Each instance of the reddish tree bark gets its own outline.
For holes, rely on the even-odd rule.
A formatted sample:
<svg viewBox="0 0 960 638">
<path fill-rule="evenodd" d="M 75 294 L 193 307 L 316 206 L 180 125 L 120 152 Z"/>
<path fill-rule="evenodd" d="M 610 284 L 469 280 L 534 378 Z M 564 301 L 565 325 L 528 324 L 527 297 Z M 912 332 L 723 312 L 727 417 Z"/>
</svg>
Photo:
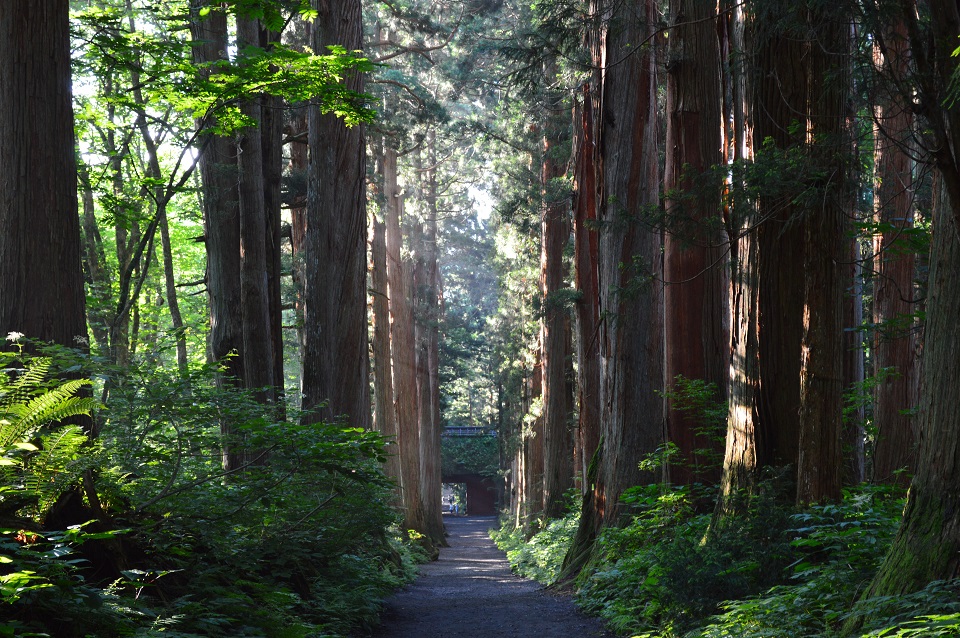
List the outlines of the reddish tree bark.
<svg viewBox="0 0 960 638">
<path fill-rule="evenodd" d="M 850 197 L 847 176 L 847 164 L 850 150 L 846 127 L 846 100 L 848 96 L 849 68 L 836 62 L 846 60 L 849 53 L 849 21 L 837 10 L 819 9 L 805 12 L 811 38 L 805 43 L 808 68 L 808 145 L 811 159 L 817 171 L 826 175 L 815 184 L 819 195 L 816 203 L 808 207 L 805 224 L 803 337 L 801 345 L 800 400 L 797 501 L 802 504 L 839 500 L 843 483 L 841 439 L 842 428 L 843 356 L 844 340 L 842 331 L 844 282 L 842 263 L 847 253 L 844 242 L 844 222 Z"/>
<path fill-rule="evenodd" d="M 598 270 L 598 236 L 595 226 L 597 211 L 597 198 L 595 126 L 592 96 L 588 84 L 584 88 L 575 123 L 578 136 L 575 141 L 575 197 L 574 201 L 575 287 L 580 296 L 575 306 L 575 320 L 577 352 L 577 381 L 579 409 L 578 440 L 581 464 L 578 470 L 582 478 L 582 493 L 587 494 L 593 489 L 588 470 L 599 445 L 600 435 L 599 358 L 599 326 L 600 322 Z"/>
<path fill-rule="evenodd" d="M 404 509 L 404 530 L 412 529 L 425 536 L 429 530 L 426 520 L 421 487 L 420 433 L 418 411 L 415 340 L 411 301 L 412 275 L 409 271 L 409 264 L 401 261 L 402 236 L 400 223 L 403 201 L 397 182 L 396 151 L 387 147 L 384 156 L 384 194 L 386 198 L 386 241 L 387 271 L 391 325 L 390 337 L 393 366 L 394 403 L 396 415 L 402 497 Z"/>
<path fill-rule="evenodd" d="M 387 460 L 385 466 L 386 475 L 396 481 L 399 489 L 400 479 L 400 465 L 397 447 L 397 433 L 396 416 L 394 408 L 393 383 L 391 372 L 391 359 L 386 247 L 385 238 L 385 224 L 374 219 L 373 224 L 371 248 L 371 283 L 373 326 L 373 343 L 374 413 L 374 426 L 387 440 Z"/>
<path fill-rule="evenodd" d="M 914 311 L 915 253 L 906 234 L 914 227 L 912 163 L 909 152 L 914 125 L 914 117 L 908 97 L 895 89 L 882 97 L 875 111 L 875 220 L 882 227 L 874 240 L 874 283 L 873 324 L 877 327 L 873 340 L 873 373 L 880 381 L 874 393 L 874 426 L 877 432 L 873 458 L 872 481 L 877 482 L 893 482 L 907 486 L 915 468 L 916 456 L 915 418 L 911 415 L 918 401 L 918 368 L 915 323 L 911 316 Z M 884 76 L 892 82 L 901 83 L 909 72 L 909 50 L 905 23 L 901 20 L 886 29 L 880 42 L 875 45 L 875 59 Z"/>
<path fill-rule="evenodd" d="M 438 189 L 436 178 L 437 159 L 434 130 L 429 130 L 426 137 L 426 153 L 427 167 L 419 167 L 418 173 L 421 177 L 421 191 L 425 206 L 426 219 L 413 230 L 416 263 L 415 274 L 417 373 L 420 432 L 422 497 L 424 502 L 425 518 L 429 530 L 428 535 L 437 546 L 445 545 L 442 512 L 441 424 L 440 420 L 438 362 L 439 291 L 437 243 Z M 416 157 L 419 165 L 420 154 Z"/>
<path fill-rule="evenodd" d="M 565 146 L 563 138 L 565 125 L 558 114 L 548 110 L 554 108 L 552 99 L 547 112 L 544 129 L 541 180 L 543 203 L 541 227 L 540 288 L 542 297 L 541 348 L 543 447 L 543 512 L 547 518 L 560 518 L 565 512 L 564 494 L 573 484 L 573 441 L 568 421 L 572 411 L 572 398 L 569 393 L 566 372 L 569 348 L 567 307 L 563 299 L 558 299 L 558 292 L 564 288 L 564 250 L 570 235 L 566 195 L 558 183 L 566 171 L 566 158 L 559 156 Z M 547 64 L 547 75 L 556 77 L 556 64 L 551 62 Z"/>
<path fill-rule="evenodd" d="M 716 3 L 703 0 L 673 0 L 671 11 L 675 25 L 670 31 L 667 70 L 667 139 L 665 177 L 667 228 L 664 246 L 666 382 L 670 390 L 677 376 L 708 382 L 718 387 L 717 401 L 725 401 L 729 359 L 729 317 L 727 247 L 724 241 L 719 179 L 708 171 L 723 162 L 720 63 Z M 670 467 L 670 481 L 681 485 L 693 482 L 716 483 L 720 476 L 719 458 L 722 453 L 722 438 L 693 413 L 678 409 L 676 399 L 668 399 L 669 439 L 679 447 L 679 458 Z"/>
<path fill-rule="evenodd" d="M 656 27 L 657 8 L 652 0 L 644 0 L 631 9 L 618 6 L 608 28 L 606 60 L 618 62 L 606 67 L 602 94 L 601 137 L 603 184 L 598 219 L 603 226 L 599 239 L 599 287 L 601 315 L 606 317 L 600 325 L 600 362 L 601 430 L 604 446 L 599 478 L 605 524 L 616 524 L 620 515 L 619 498 L 625 488 L 659 478 L 639 471 L 638 463 L 665 442 L 665 420 L 663 396 L 663 307 L 661 247 L 661 234 L 649 228 L 648 216 L 659 200 L 656 117 L 656 62 L 653 47 L 646 44 L 637 52 L 638 43 L 649 41 Z"/>
<path fill-rule="evenodd" d="M 306 233 L 304 245 L 304 343 L 302 363 L 301 393 L 305 419 L 345 417 L 350 426 L 366 428 L 370 420 L 369 375 L 366 304 L 366 188 L 365 151 L 362 126 L 349 128 L 333 113 L 322 115 L 314 102 L 308 109 L 310 166 L 309 170 Z M 346 0 L 336 3 L 314 0 L 313 6 L 319 13 L 313 27 L 313 51 L 324 51 L 327 45 L 340 45 L 351 51 L 362 49 L 362 14 L 359 0 Z M 347 89 L 363 93 L 363 74 L 351 74 L 343 82 Z"/>
<path fill-rule="evenodd" d="M 87 336 L 77 195 L 77 177 L 71 97 L 70 38 L 67 0 L 14 0 L 0 3 L 0 228 L 0 339 L 12 332 L 73 347 L 86 342 Z"/>
<path fill-rule="evenodd" d="M 523 495 L 522 512 L 523 528 L 530 537 L 538 530 L 537 523 L 543 511 L 544 435 L 543 417 L 541 413 L 523 427 L 522 451 Z M 542 398 L 542 364 L 540 360 L 541 355 L 538 349 L 536 363 L 531 375 L 527 381 L 530 404 Z"/>
</svg>

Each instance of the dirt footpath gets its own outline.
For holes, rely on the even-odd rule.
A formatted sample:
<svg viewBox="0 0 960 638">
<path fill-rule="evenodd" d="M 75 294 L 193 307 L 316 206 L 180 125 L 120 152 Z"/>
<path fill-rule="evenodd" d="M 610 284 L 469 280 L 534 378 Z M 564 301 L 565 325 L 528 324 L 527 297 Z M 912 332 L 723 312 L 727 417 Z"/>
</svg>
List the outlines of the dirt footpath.
<svg viewBox="0 0 960 638">
<path fill-rule="evenodd" d="M 577 610 L 570 599 L 544 590 L 538 583 L 511 574 L 505 555 L 489 539 L 488 530 L 497 525 L 495 517 L 475 517 L 455 518 L 445 517 L 450 547 L 441 550 L 439 560 L 422 566 L 420 577 L 412 584 L 386 601 L 382 626 L 372 634 L 375 638 L 611 638 L 612 634 L 605 632 L 597 619 L 585 617 Z"/>
</svg>

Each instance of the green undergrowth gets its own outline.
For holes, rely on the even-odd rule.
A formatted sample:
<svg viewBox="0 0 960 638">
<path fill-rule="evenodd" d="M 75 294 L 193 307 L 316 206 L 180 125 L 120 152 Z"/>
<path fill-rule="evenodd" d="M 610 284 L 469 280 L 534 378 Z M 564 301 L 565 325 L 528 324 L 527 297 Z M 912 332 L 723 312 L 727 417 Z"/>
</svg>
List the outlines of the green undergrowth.
<svg viewBox="0 0 960 638">
<path fill-rule="evenodd" d="M 502 524 L 500 529 L 491 531 L 491 537 L 499 548 L 506 553 L 513 570 L 520 575 L 551 586 L 558 578 L 564 557 L 579 523 L 579 512 L 568 513 L 564 518 L 548 521 L 541 531 L 529 538 L 522 528 Z"/>
<path fill-rule="evenodd" d="M 406 540 L 391 504 L 392 487 L 382 474 L 383 440 L 376 434 L 333 423 L 300 424 L 293 413 L 283 418 L 242 392 L 218 387 L 212 369 L 196 369 L 187 377 L 163 372 L 147 362 L 120 370 L 59 350 L 51 357 L 34 358 L 18 352 L 0 354 L 0 471 L 0 636 L 111 637 L 299 637 L 342 636 L 377 623 L 381 599 L 412 578 L 424 553 Z M 227 474 L 221 464 L 224 420 L 236 434 L 231 444 L 248 462 Z M 96 382 L 55 381 L 59 374 L 81 372 Z M 88 436 L 93 425 L 99 436 Z"/>
<path fill-rule="evenodd" d="M 750 500 L 741 514 L 716 521 L 711 511 L 701 511 L 706 495 L 701 487 L 668 488 L 660 484 L 630 489 L 623 498 L 630 511 L 629 523 L 621 528 L 604 530 L 595 545 L 592 558 L 575 583 L 577 602 L 586 612 L 600 616 L 615 633 L 627 636 L 674 638 L 792 638 L 841 636 L 844 622 L 853 615 L 871 619 L 856 636 L 911 638 L 931 636 L 960 636 L 960 582 L 935 582 L 922 591 L 904 596 L 858 600 L 883 559 L 896 531 L 903 508 L 903 493 L 889 487 L 863 486 L 845 491 L 841 503 L 815 506 L 800 511 L 786 506 L 771 481 Z M 522 531 L 506 525 L 493 535 L 516 572 L 549 585 L 557 580 L 564 555 L 577 528 L 576 513 L 548 523 L 528 540 Z"/>
</svg>

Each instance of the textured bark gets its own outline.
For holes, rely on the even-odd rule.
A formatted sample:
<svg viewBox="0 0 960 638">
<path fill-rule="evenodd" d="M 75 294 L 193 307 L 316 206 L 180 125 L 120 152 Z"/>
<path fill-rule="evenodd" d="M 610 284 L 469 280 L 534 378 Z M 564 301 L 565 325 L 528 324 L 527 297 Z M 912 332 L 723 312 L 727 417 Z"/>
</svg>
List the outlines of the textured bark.
<svg viewBox="0 0 960 638">
<path fill-rule="evenodd" d="M 909 152 L 914 123 L 908 97 L 894 91 L 883 96 L 875 110 L 875 219 L 882 227 L 874 242 L 874 281 L 873 324 L 878 327 L 873 340 L 873 374 L 883 381 L 877 385 L 874 395 L 874 426 L 877 432 L 873 457 L 872 480 L 879 483 L 893 482 L 906 486 L 915 468 L 917 439 L 912 411 L 916 408 L 918 389 L 915 323 L 910 316 L 915 310 L 914 278 L 916 257 L 904 234 L 912 229 L 914 224 L 912 162 Z M 908 48 L 905 22 L 899 21 L 883 33 L 883 49 L 878 43 L 875 47 L 876 63 L 890 80 L 901 82 L 909 71 Z"/>
<path fill-rule="evenodd" d="M 387 460 L 385 466 L 386 475 L 396 481 L 398 486 L 400 482 L 400 466 L 397 448 L 397 430 L 391 370 L 391 359 L 386 247 L 385 240 L 385 224 L 374 219 L 373 224 L 371 248 L 371 284 L 373 324 L 373 341 L 374 417 L 374 426 L 387 440 Z"/>
<path fill-rule="evenodd" d="M 441 424 L 439 405 L 439 388 L 436 364 L 438 353 L 439 295 L 437 242 L 438 188 L 435 175 L 437 161 L 434 130 L 429 130 L 426 137 L 426 157 L 428 168 L 417 166 L 421 181 L 420 187 L 426 210 L 426 219 L 414 229 L 416 266 L 415 271 L 417 377 L 420 431 L 422 496 L 429 536 L 436 546 L 445 545 L 442 512 Z M 417 154 L 418 164 L 421 156 Z"/>
<path fill-rule="evenodd" d="M 720 391 L 716 399 L 724 402 L 729 362 L 729 280 L 720 197 L 720 181 L 707 171 L 722 163 L 722 101 L 716 3 L 705 0 L 672 0 L 671 13 L 674 26 L 670 31 L 667 67 L 667 139 L 665 177 L 667 228 L 664 251 L 666 380 L 669 389 L 678 375 L 714 384 Z M 711 432 L 697 415 L 678 409 L 675 399 L 668 399 L 668 438 L 679 447 L 679 458 L 670 468 L 670 481 L 679 485 L 693 482 L 716 483 L 721 473 L 717 459 L 722 452 L 722 441 L 717 432 Z"/>
<path fill-rule="evenodd" d="M 259 98 L 253 98 L 241 104 L 241 112 L 258 125 L 246 128 L 238 133 L 238 143 L 240 243 L 240 312 L 242 319 L 244 374 L 244 386 L 254 391 L 258 402 L 271 403 L 275 402 L 273 356 L 268 277 L 266 213 L 264 203 L 264 160 L 261 133 L 258 127 L 261 122 L 261 106 Z M 238 41 L 241 47 L 259 44 L 259 25 L 256 19 L 237 17 Z"/>
<path fill-rule="evenodd" d="M 728 498 L 739 487 L 751 487 L 757 467 L 792 467 L 791 477 L 799 479 L 797 497 L 802 503 L 838 497 L 841 480 L 840 442 L 843 338 L 841 328 L 844 277 L 837 264 L 843 260 L 842 221 L 846 197 L 844 176 L 845 70 L 836 64 L 847 57 L 845 22 L 837 15 L 797 7 L 756 2 L 748 6 L 753 72 L 751 82 L 753 135 L 765 141 L 765 154 L 756 158 L 772 167 L 782 158 L 803 157 L 811 174 L 799 185 L 790 165 L 760 190 L 756 245 L 738 245 L 739 271 L 735 279 L 734 360 L 731 369 L 731 403 L 721 512 L 730 511 L 732 504 Z M 756 355 L 752 351 L 752 309 L 742 306 L 754 293 L 757 298 Z M 751 375 L 756 362 L 757 378 Z"/>
<path fill-rule="evenodd" d="M 844 274 L 841 264 L 847 253 L 844 248 L 844 225 L 850 193 L 847 183 L 847 163 L 850 152 L 846 131 L 846 101 L 849 90 L 849 67 L 845 65 L 849 51 L 849 23 L 840 12 L 820 9 L 805 12 L 810 32 L 815 34 L 807 44 L 809 129 L 813 134 L 807 139 L 813 164 L 826 175 L 817 183 L 818 201 L 807 210 L 805 223 L 803 336 L 801 347 L 799 434 L 797 500 L 802 504 L 840 500 L 842 484 L 842 452 L 841 448 L 843 373 L 843 314 Z"/>
<path fill-rule="evenodd" d="M 384 194 L 386 198 L 386 258 L 389 296 L 391 353 L 393 360 L 394 409 L 396 415 L 402 499 L 404 508 L 404 529 L 424 534 L 428 532 L 421 488 L 420 430 L 418 419 L 418 411 L 414 329 L 410 293 L 412 278 L 408 264 L 401 261 L 402 239 L 400 221 L 403 199 L 397 184 L 396 151 L 387 147 L 384 156 Z"/>
<path fill-rule="evenodd" d="M 960 577 L 960 411 L 955 410 L 956 388 L 960 386 L 960 335 L 956 328 L 956 317 L 960 315 L 960 279 L 955 275 L 960 269 L 960 239 L 951 224 L 960 202 L 948 198 L 944 192 L 942 205 L 935 207 L 928 304 L 919 410 L 917 417 L 921 437 L 916 473 L 912 481 L 902 524 L 885 561 L 865 596 L 893 596 L 916 591 L 934 580 Z"/>
<path fill-rule="evenodd" d="M 543 494 L 543 512 L 547 518 L 560 518 L 565 512 L 564 494 L 573 484 L 573 441 L 569 424 L 572 408 L 572 401 L 566 375 L 569 348 L 568 317 L 566 304 L 556 296 L 564 286 L 564 251 L 569 237 L 568 200 L 557 183 L 565 174 L 566 158 L 560 156 L 565 147 L 566 123 L 559 113 L 548 112 L 544 129 L 541 180 L 543 203 L 541 226 L 540 289 L 542 297 L 541 340 L 542 408 L 544 459 Z M 556 78 L 556 63 L 548 63 L 547 74 Z"/>
<path fill-rule="evenodd" d="M 903 12 L 898 18 L 905 21 L 910 38 L 911 56 L 916 65 L 916 98 L 934 139 L 931 154 L 938 173 L 939 188 L 934 191 L 933 242 L 931 252 L 919 406 L 916 422 L 920 440 L 916 472 L 912 480 L 901 526 L 885 561 L 865 596 L 889 596 L 919 590 L 933 580 L 956 578 L 960 573 L 960 413 L 956 409 L 956 388 L 960 386 L 960 333 L 956 329 L 956 319 L 960 314 L 960 279 L 956 275 L 960 267 L 960 158 L 957 154 L 960 140 L 960 109 L 945 96 L 956 63 L 952 56 L 960 30 L 960 12 L 954 1 L 934 0 L 930 3 L 933 37 L 929 39 L 916 21 L 915 7 L 910 2 L 903 2 Z"/>
<path fill-rule="evenodd" d="M 272 374 L 278 410 L 283 411 L 284 380 L 283 323 L 281 291 L 281 242 L 281 192 L 282 172 L 283 99 L 275 96 L 264 96 L 262 100 L 260 125 L 262 156 L 262 169 L 264 192 L 263 201 L 265 220 L 265 257 L 266 265 L 270 348 L 273 356 L 273 367 Z M 280 41 L 280 34 L 261 29 L 259 34 L 261 47 L 269 48 Z"/>
<path fill-rule="evenodd" d="M 542 413 L 534 417 L 528 427 L 524 427 L 522 447 L 523 499 L 522 509 L 523 527 L 529 537 L 539 530 L 538 523 L 543 512 L 544 434 L 543 418 Z M 531 404 L 542 398 L 542 377 L 541 362 L 538 360 L 527 382 L 529 386 L 528 394 Z M 541 356 L 539 351 L 537 357 Z"/>
<path fill-rule="evenodd" d="M 575 321 L 577 356 L 577 380 L 579 411 L 578 437 L 581 465 L 577 469 L 581 476 L 583 494 L 592 491 L 593 487 L 588 477 L 588 469 L 597 451 L 600 437 L 599 358 L 599 327 L 600 321 L 598 279 L 598 236 L 595 226 L 597 211 L 597 166 L 593 98 L 588 84 L 584 89 L 584 96 L 575 115 L 578 135 L 575 141 L 575 197 L 574 201 L 575 287 L 580 296 L 575 306 Z"/>
<path fill-rule="evenodd" d="M 81 256 L 80 228 L 77 201 L 77 170 L 74 153 L 74 136 L 70 86 L 70 41 L 67 0 L 16 0 L 0 3 L 0 228 L 0 339 L 12 332 L 73 347 L 86 342 L 87 336 Z"/>
<path fill-rule="evenodd" d="M 580 420 L 581 438 L 584 442 L 584 473 L 580 523 L 563 562 L 562 580 L 575 578 L 589 560 L 593 550 L 595 540 L 603 525 L 607 511 L 602 473 L 604 446 L 602 420 L 604 416 L 601 376 L 604 370 L 600 354 L 601 322 L 600 238 L 597 229 L 604 195 L 603 110 L 603 84 L 606 70 L 609 9 L 603 0 L 590 0 L 587 13 L 591 18 L 585 29 L 584 44 L 592 62 L 592 72 L 589 83 L 585 84 L 576 150 L 576 168 L 577 190 L 574 204 L 576 284 L 583 295 L 577 306 L 580 397 L 581 416 Z M 596 446 L 592 454 L 586 454 L 590 434 Z"/>
<path fill-rule="evenodd" d="M 329 419 L 344 415 L 351 426 L 366 428 L 370 422 L 369 371 L 366 306 L 366 264 L 365 153 L 362 126 L 349 128 L 333 114 L 322 115 L 314 102 L 309 108 L 309 167 L 306 235 L 304 245 L 304 343 L 302 364 L 301 395 L 306 419 Z M 362 20 L 359 0 L 331 3 L 324 0 L 314 0 L 313 5 L 319 12 L 313 28 L 313 51 L 324 51 L 326 46 L 338 44 L 351 51 L 362 48 Z M 363 75 L 351 74 L 343 82 L 349 90 L 363 92 Z"/>
<path fill-rule="evenodd" d="M 759 244 L 755 227 L 759 219 L 758 210 L 747 201 L 734 200 L 728 211 L 728 232 L 731 254 L 731 355 L 728 380 L 728 416 L 721 487 L 716 512 L 721 517 L 737 512 L 742 503 L 739 495 L 753 487 L 756 478 L 759 381 L 759 263 L 758 254 Z M 727 6 L 723 26 L 725 94 L 731 95 L 730 118 L 734 122 L 732 152 L 733 160 L 740 163 L 753 160 L 753 122 L 750 97 L 752 91 L 744 62 L 746 49 L 745 10 L 741 4 Z M 730 181 L 729 192 L 735 192 L 744 185 Z"/>
<path fill-rule="evenodd" d="M 604 449 L 599 479 L 603 491 L 605 524 L 615 524 L 619 516 L 619 497 L 625 488 L 659 478 L 639 471 L 638 463 L 666 440 L 663 392 L 663 312 L 661 246 L 661 234 L 647 227 L 645 217 L 657 206 L 659 194 L 656 119 L 656 64 L 652 45 L 635 52 L 633 48 L 653 35 L 656 22 L 656 5 L 650 0 L 619 8 L 610 23 L 607 44 L 607 59 L 618 63 L 607 67 L 603 84 L 601 127 L 604 185 L 598 218 L 603 227 L 599 240 L 599 288 L 601 313 L 605 318 L 600 327 L 600 364 L 601 427 Z"/>
<path fill-rule="evenodd" d="M 218 362 L 225 367 L 226 377 L 238 381 L 243 378 L 244 362 L 242 356 L 242 318 L 237 310 L 240 306 L 240 233 L 237 185 L 238 175 L 235 146 L 230 139 L 212 136 L 205 140 L 199 162 L 201 178 L 206 251 L 207 257 L 206 277 L 210 315 L 210 330 L 208 338 L 208 356 L 211 362 Z M 213 11 L 204 18 L 195 17 L 191 24 L 193 40 L 198 44 L 193 49 L 195 62 L 202 63 L 225 59 L 227 52 L 227 17 L 219 11 Z M 206 0 L 192 0 L 192 10 L 195 16 L 201 7 L 211 3 Z"/>
<path fill-rule="evenodd" d="M 717 514 L 726 515 L 737 511 L 741 504 L 738 495 L 754 486 L 758 467 L 757 432 L 758 425 L 759 367 L 759 349 L 758 326 L 759 305 L 757 280 L 759 248 L 755 232 L 748 230 L 756 218 L 755 212 L 747 210 L 734 227 L 740 237 L 731 236 L 732 259 L 732 355 L 729 374 L 727 430 L 720 498 L 717 505 Z"/>
<path fill-rule="evenodd" d="M 803 334 L 804 281 L 802 268 L 795 267 L 804 264 L 804 223 L 801 212 L 792 202 L 794 192 L 771 189 L 761 194 L 758 203 L 761 223 L 758 229 L 759 371 L 758 423 L 756 428 L 757 458 L 759 466 L 793 466 L 792 476 L 795 480 L 799 438 L 800 374 L 800 345 Z M 807 111 L 805 48 L 803 39 L 786 33 L 778 25 L 789 8 L 780 3 L 766 4 L 756 2 L 751 5 L 753 15 L 748 24 L 752 28 L 754 72 L 753 91 L 754 134 L 757 141 L 772 140 L 776 149 L 787 149 L 804 140 L 791 134 L 793 123 L 804 118 Z M 798 6 L 787 20 L 796 28 L 797 13 L 804 11 Z"/>
</svg>

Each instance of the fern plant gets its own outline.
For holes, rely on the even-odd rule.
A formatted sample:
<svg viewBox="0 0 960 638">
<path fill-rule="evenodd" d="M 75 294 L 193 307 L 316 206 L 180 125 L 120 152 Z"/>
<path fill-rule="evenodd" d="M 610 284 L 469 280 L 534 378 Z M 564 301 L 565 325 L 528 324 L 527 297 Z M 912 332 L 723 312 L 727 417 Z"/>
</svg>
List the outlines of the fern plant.
<svg viewBox="0 0 960 638">
<path fill-rule="evenodd" d="M 45 358 L 27 358 L 20 353 L 0 352 L 3 372 L 0 376 L 0 486 L 0 511 L 19 511 L 39 520 L 61 494 L 77 482 L 87 467 L 80 449 L 88 441 L 86 436 L 77 425 L 54 425 L 76 416 L 90 414 L 98 405 L 93 398 L 78 396 L 78 392 L 91 382 L 84 380 L 50 382 L 51 359 Z"/>
</svg>

